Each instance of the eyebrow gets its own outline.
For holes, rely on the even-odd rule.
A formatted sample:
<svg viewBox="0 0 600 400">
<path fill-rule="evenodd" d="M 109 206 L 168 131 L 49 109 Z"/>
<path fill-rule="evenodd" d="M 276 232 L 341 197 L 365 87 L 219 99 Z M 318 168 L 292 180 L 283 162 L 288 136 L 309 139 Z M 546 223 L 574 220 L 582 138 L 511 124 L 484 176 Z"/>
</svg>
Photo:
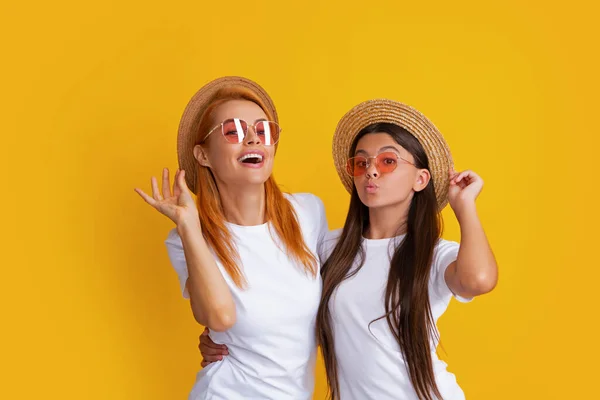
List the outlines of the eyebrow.
<svg viewBox="0 0 600 400">
<path fill-rule="evenodd" d="M 268 119 L 266 118 L 259 118 L 254 121 L 255 125 L 258 122 L 264 121 L 268 121 Z M 230 118 L 230 120 L 236 120 L 234 119 L 246 121 L 244 118 L 233 117 L 235 118 Z"/>
<path fill-rule="evenodd" d="M 378 154 L 380 154 L 385 151 L 388 150 L 392 150 L 399 154 L 400 154 L 399 150 L 395 147 L 390 145 L 389 146 L 385 146 L 379 149 Z M 368 153 L 364 150 L 360 149 L 356 151 L 355 154 L 363 154 L 368 155 Z"/>
</svg>

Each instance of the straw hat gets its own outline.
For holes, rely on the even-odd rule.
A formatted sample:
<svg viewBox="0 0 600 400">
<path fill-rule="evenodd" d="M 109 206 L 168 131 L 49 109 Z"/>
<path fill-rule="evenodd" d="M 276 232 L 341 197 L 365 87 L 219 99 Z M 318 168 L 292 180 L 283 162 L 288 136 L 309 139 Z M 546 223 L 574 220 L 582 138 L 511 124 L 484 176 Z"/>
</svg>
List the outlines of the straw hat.
<svg viewBox="0 0 600 400">
<path fill-rule="evenodd" d="M 346 189 L 351 193 L 354 187 L 353 178 L 346 173 L 346 165 L 351 146 L 357 135 L 364 128 L 375 123 L 390 123 L 395 124 L 405 129 L 418 139 L 424 149 L 428 159 L 439 210 L 443 209 L 448 202 L 449 172 L 453 167 L 453 163 L 449 147 L 440 132 L 425 116 L 415 109 L 400 102 L 386 99 L 376 99 L 363 102 L 353 108 L 341 118 L 337 126 L 333 139 L 333 152 L 334 162 L 339 176 Z"/>
<path fill-rule="evenodd" d="M 250 90 L 257 96 L 266 107 L 268 112 L 272 114 L 275 122 L 279 122 L 275 106 L 272 100 L 265 90 L 256 83 L 246 78 L 234 76 L 228 76 L 215 79 L 204 86 L 196 92 L 187 105 L 182 115 L 178 132 L 177 145 L 179 168 L 185 170 L 186 182 L 190 190 L 196 194 L 197 172 L 198 164 L 193 154 L 193 149 L 200 138 L 199 125 L 204 112 L 212 101 L 215 94 L 221 89 L 231 87 L 242 87 Z"/>
</svg>

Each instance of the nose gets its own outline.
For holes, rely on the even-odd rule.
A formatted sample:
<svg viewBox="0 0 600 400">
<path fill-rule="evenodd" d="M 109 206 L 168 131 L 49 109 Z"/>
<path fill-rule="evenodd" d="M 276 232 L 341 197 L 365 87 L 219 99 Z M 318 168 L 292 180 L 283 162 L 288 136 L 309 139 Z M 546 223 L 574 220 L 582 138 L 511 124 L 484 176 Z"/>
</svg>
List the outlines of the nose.
<svg viewBox="0 0 600 400">
<path fill-rule="evenodd" d="M 379 175 L 379 174 L 376 167 L 376 163 L 374 162 L 369 162 L 367 168 L 366 173 L 366 177 L 369 179 L 377 178 Z"/>
<path fill-rule="evenodd" d="M 247 135 L 246 133 L 245 141 L 246 145 L 257 145 L 261 144 L 261 141 L 259 137 L 256 133 L 255 128 L 252 126 L 248 126 Z"/>
</svg>

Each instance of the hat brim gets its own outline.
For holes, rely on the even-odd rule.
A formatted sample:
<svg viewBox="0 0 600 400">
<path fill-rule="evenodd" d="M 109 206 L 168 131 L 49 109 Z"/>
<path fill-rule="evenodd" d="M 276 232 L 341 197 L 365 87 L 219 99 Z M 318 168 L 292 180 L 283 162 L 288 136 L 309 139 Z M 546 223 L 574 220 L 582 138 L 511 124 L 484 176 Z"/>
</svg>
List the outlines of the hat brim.
<svg viewBox="0 0 600 400">
<path fill-rule="evenodd" d="M 453 162 L 449 147 L 439 131 L 430 120 L 417 110 L 400 102 L 386 99 L 376 99 L 363 102 L 353 108 L 342 117 L 337 126 L 333 139 L 333 157 L 337 172 L 345 188 L 351 194 L 354 186 L 353 178 L 346 171 L 346 164 L 352 144 L 360 131 L 370 125 L 377 123 L 392 123 L 405 129 L 418 139 L 424 149 L 429 161 L 429 170 L 432 176 L 439 211 L 448 204 L 449 173 L 453 168 Z"/>
<path fill-rule="evenodd" d="M 179 167 L 185 171 L 186 183 L 192 192 L 196 194 L 197 174 L 198 164 L 193 154 L 193 149 L 199 139 L 200 132 L 198 132 L 201 117 L 212 100 L 215 93 L 224 88 L 233 87 L 242 87 L 250 90 L 257 96 L 273 116 L 275 122 L 279 122 L 275 106 L 272 100 L 265 90 L 255 82 L 246 78 L 234 76 L 228 76 L 215 79 L 198 90 L 188 103 L 184 111 L 180 121 L 178 133 L 177 144 Z"/>
</svg>

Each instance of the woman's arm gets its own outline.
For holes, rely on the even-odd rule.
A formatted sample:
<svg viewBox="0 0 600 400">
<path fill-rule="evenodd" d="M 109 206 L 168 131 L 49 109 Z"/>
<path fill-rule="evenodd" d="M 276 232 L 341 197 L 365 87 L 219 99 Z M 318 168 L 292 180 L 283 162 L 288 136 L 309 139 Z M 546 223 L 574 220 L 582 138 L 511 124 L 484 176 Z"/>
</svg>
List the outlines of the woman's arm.
<svg viewBox="0 0 600 400">
<path fill-rule="evenodd" d="M 225 331 L 234 325 L 236 318 L 235 304 L 229 288 L 212 255 L 201 231 L 199 219 L 190 220 L 183 220 L 177 226 L 177 230 L 182 242 L 189 275 L 186 286 L 190 295 L 190 303 L 195 318 L 198 323 L 215 331 Z"/>
<path fill-rule="evenodd" d="M 469 298 L 490 292 L 497 285 L 498 273 L 496 261 L 480 220 L 477 214 L 475 201 L 483 187 L 483 180 L 472 171 L 465 171 L 458 174 L 452 172 L 449 191 L 449 201 L 459 223 L 461 232 L 461 241 L 457 260 L 448 266 L 445 273 L 445 281 L 452 292 L 457 295 Z"/>
<path fill-rule="evenodd" d="M 213 257 L 203 236 L 197 209 L 190 192 L 185 182 L 185 174 L 183 170 L 177 172 L 171 189 L 168 169 L 164 169 L 162 194 L 159 190 L 156 178 L 152 177 L 152 196 L 148 195 L 139 189 L 134 189 L 146 202 L 177 224 L 177 230 L 182 244 L 188 276 L 186 286 L 190 295 L 190 301 L 193 314 L 198 323 L 216 331 L 225 331 L 235 324 L 236 316 L 235 304 L 230 290 Z"/>
</svg>

